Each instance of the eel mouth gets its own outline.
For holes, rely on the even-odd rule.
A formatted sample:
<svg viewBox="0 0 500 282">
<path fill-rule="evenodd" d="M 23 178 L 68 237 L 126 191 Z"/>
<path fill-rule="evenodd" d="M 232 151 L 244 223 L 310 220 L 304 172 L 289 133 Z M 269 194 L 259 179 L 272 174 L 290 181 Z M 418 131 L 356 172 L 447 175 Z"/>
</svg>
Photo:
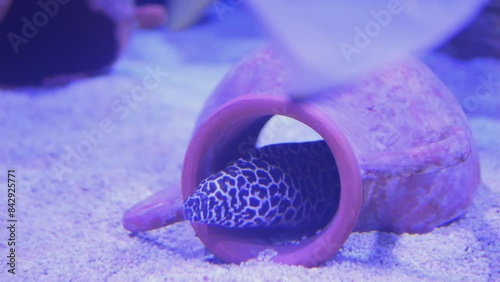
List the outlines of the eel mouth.
<svg viewBox="0 0 500 282">
<path fill-rule="evenodd" d="M 184 219 L 192 221 L 198 221 L 201 219 L 196 215 L 199 214 L 199 208 L 201 204 L 200 201 L 202 200 L 198 197 L 191 197 L 190 199 L 182 204 L 182 207 Z"/>
</svg>

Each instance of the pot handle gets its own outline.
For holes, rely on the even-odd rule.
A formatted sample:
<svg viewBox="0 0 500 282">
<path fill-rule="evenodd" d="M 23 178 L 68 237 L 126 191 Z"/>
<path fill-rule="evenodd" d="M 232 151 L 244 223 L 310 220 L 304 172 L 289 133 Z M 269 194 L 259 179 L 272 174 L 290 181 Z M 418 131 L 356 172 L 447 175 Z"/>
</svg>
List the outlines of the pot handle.
<svg viewBox="0 0 500 282">
<path fill-rule="evenodd" d="M 383 175 L 392 175 L 409 176 L 433 172 L 455 166 L 467 160 L 472 152 L 472 148 L 471 139 L 468 134 L 463 128 L 457 127 L 452 127 L 446 132 L 441 140 L 402 151 L 376 153 L 360 158 L 361 167 L 364 175 L 373 177 Z"/>
<path fill-rule="evenodd" d="M 132 232 L 141 232 L 155 229 L 176 223 L 184 220 L 183 216 L 183 212 L 181 207 L 182 203 L 182 199 L 180 193 L 181 189 L 176 185 L 173 187 L 160 191 L 135 205 L 124 213 L 122 220 L 123 227 Z"/>
</svg>

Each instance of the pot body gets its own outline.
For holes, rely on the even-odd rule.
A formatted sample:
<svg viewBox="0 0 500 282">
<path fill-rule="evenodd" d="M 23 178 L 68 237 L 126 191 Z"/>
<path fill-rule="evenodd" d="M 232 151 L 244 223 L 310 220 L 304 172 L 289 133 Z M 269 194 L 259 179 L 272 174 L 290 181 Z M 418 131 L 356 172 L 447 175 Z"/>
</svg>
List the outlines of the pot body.
<svg viewBox="0 0 500 282">
<path fill-rule="evenodd" d="M 255 236 L 235 230 L 193 223 L 194 230 L 208 249 L 227 262 L 239 262 L 254 258 L 263 250 L 272 249 L 278 253 L 272 259 L 277 262 L 312 266 L 320 264 L 333 256 L 344 243 L 351 232 L 377 230 L 395 232 L 425 233 L 456 218 L 466 211 L 480 182 L 478 154 L 465 115 L 451 93 L 427 67 L 415 59 L 409 58 L 380 70 L 349 85 L 328 90 L 307 100 L 291 101 L 286 92 L 289 81 L 286 65 L 272 49 L 263 49 L 242 62 L 230 72 L 207 101 L 198 121 L 197 127 L 185 158 L 182 180 L 182 190 L 184 199 L 192 194 L 201 180 L 223 168 L 253 147 L 264 124 L 274 115 L 283 115 L 300 121 L 318 132 L 328 144 L 337 163 L 341 182 L 341 193 L 338 211 L 329 224 L 314 236 L 296 244 L 275 246 Z"/>
</svg>

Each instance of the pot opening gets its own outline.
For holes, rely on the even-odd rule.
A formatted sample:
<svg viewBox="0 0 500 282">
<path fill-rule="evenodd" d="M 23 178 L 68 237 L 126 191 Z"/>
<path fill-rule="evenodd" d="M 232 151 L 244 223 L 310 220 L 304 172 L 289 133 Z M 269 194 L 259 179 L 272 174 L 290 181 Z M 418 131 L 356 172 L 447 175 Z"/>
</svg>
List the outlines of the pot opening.
<svg viewBox="0 0 500 282">
<path fill-rule="evenodd" d="M 254 212 L 258 215 L 252 220 L 258 221 L 264 218 L 279 222 L 276 226 L 243 227 L 239 228 L 208 225 L 209 229 L 243 240 L 258 240 L 272 246 L 283 245 L 296 245 L 305 239 L 315 236 L 332 220 L 338 208 L 340 197 L 340 177 L 332 152 L 319 133 L 303 123 L 292 118 L 280 115 L 266 115 L 248 123 L 243 121 L 243 130 L 233 136 L 222 137 L 213 148 L 217 158 L 209 158 L 203 178 L 235 163 L 239 159 L 267 148 L 288 146 L 289 151 L 278 156 L 282 159 L 286 159 L 284 164 L 290 167 L 289 173 L 294 185 L 302 192 L 300 196 L 292 195 L 290 199 L 291 207 L 278 219 L 272 215 L 280 210 L 281 206 L 265 207 L 262 203 L 257 209 L 249 205 L 250 198 L 257 198 L 258 192 L 250 193 L 246 198 L 248 206 L 242 209 L 247 210 L 249 214 Z M 262 188 L 267 189 L 267 197 L 270 197 L 271 185 L 258 185 Z M 296 219 L 303 222 L 297 226 L 292 223 Z M 296 148 L 300 148 L 298 152 L 294 152 Z M 255 182 L 259 182 L 258 175 Z"/>
<path fill-rule="evenodd" d="M 335 254 L 351 233 L 357 221 L 362 201 L 360 169 L 353 150 L 343 131 L 325 111 L 308 103 L 292 102 L 285 97 L 261 94 L 248 94 L 225 103 L 200 123 L 187 150 L 182 175 L 182 190 L 184 199 L 193 194 L 202 180 L 226 167 L 243 155 L 245 150 L 254 150 L 267 142 L 284 141 L 305 141 L 323 139 L 328 145 L 326 149 L 332 160 L 338 167 L 332 174 L 340 180 L 335 182 L 340 200 L 332 201 L 334 209 L 330 216 L 324 216 L 324 226 L 313 228 L 255 228 L 237 229 L 197 223 L 192 223 L 193 229 L 207 248 L 223 261 L 237 263 L 258 257 L 261 252 L 272 248 L 277 254 L 271 260 L 281 263 L 313 266 L 325 261 Z M 276 115 L 284 116 L 303 123 L 311 128 L 314 138 L 310 139 L 293 139 L 284 133 L 294 133 L 296 123 L 283 124 L 283 131 L 276 130 L 272 122 L 265 126 Z M 265 133 L 274 128 L 275 134 Z M 300 131 L 301 138 L 309 135 Z"/>
</svg>

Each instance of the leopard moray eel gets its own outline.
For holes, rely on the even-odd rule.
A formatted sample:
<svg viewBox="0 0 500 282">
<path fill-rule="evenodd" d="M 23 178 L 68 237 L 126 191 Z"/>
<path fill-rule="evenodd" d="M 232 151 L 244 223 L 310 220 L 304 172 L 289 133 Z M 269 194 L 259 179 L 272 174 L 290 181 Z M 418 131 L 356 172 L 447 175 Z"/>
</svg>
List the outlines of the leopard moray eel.
<svg viewBox="0 0 500 282">
<path fill-rule="evenodd" d="M 194 222 L 233 228 L 281 227 L 287 228 L 304 227 L 322 228 L 328 222 L 337 210 L 340 193 L 340 181 L 335 161 L 325 141 L 316 141 L 300 143 L 283 143 L 265 146 L 241 157 L 231 165 L 201 181 L 195 192 L 185 200 L 182 207 L 185 219 Z"/>
</svg>

